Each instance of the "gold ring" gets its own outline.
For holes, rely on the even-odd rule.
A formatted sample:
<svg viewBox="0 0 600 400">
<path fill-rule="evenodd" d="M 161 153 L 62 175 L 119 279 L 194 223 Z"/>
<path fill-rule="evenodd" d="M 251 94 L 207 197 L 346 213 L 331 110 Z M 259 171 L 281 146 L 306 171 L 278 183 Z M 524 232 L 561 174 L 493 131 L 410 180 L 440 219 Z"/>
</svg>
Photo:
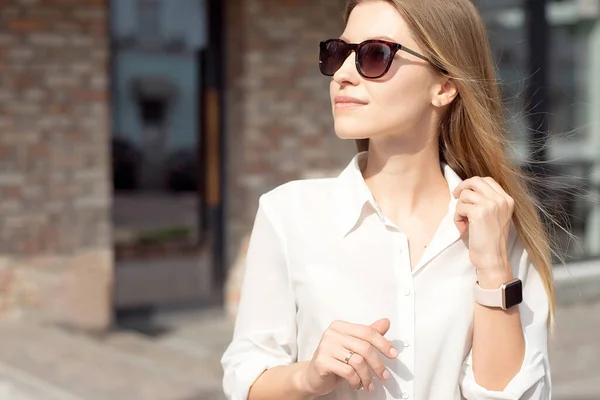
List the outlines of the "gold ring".
<svg viewBox="0 0 600 400">
<path fill-rule="evenodd" d="M 348 364 L 350 359 L 354 353 L 353 351 L 350 351 L 348 355 L 345 357 L 344 361 L 347 365 Z"/>
</svg>

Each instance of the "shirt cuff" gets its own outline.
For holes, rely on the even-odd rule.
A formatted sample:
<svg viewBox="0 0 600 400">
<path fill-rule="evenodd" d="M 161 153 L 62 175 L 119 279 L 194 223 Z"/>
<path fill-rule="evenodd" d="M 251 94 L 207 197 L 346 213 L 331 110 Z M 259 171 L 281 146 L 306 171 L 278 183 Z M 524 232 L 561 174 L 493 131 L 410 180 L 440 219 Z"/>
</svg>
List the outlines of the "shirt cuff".
<svg viewBox="0 0 600 400">
<path fill-rule="evenodd" d="M 475 380 L 472 364 L 472 353 L 469 353 L 463 364 L 461 386 L 463 397 L 468 400 L 519 400 L 523 398 L 526 393 L 535 393 L 539 395 L 525 397 L 532 400 L 546 400 L 545 394 L 549 388 L 537 387 L 546 384 L 548 377 L 545 357 L 542 352 L 535 349 L 530 346 L 525 337 L 525 348 L 526 350 L 524 360 L 520 370 L 508 384 L 503 391 L 496 391 L 488 390 L 479 385 Z"/>
<path fill-rule="evenodd" d="M 282 365 L 280 361 L 276 360 L 258 362 L 254 358 L 253 360 L 239 365 L 231 372 L 229 377 L 225 377 L 223 387 L 228 399 L 235 400 L 247 400 L 249 393 L 251 387 L 263 372 L 268 369 L 277 366 Z"/>
<path fill-rule="evenodd" d="M 290 331 L 286 328 L 274 328 L 269 332 L 257 332 L 251 335 L 239 336 L 233 339 L 221 358 L 223 369 L 223 388 L 227 399 L 234 400 L 247 400 L 250 388 L 265 370 L 278 366 L 292 364 L 295 360 L 295 351 L 291 342 Z"/>
</svg>

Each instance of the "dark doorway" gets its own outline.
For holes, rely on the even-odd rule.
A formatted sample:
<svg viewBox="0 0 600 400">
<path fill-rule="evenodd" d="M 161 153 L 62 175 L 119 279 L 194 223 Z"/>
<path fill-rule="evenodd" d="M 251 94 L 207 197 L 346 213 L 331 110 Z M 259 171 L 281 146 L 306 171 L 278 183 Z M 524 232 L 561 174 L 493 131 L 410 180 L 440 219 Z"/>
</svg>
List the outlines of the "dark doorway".
<svg viewBox="0 0 600 400">
<path fill-rule="evenodd" d="M 219 276 L 224 243 L 222 237 L 222 166 L 223 162 L 221 88 L 222 59 L 219 52 L 221 36 L 213 33 L 222 29 L 221 21 L 213 17 L 220 15 L 221 1 L 205 0 L 110 0 L 112 113 L 113 121 L 112 147 L 113 167 L 113 232 L 115 255 L 115 288 L 114 305 L 117 315 L 145 315 L 158 308 L 201 305 L 219 299 L 223 278 Z"/>
</svg>

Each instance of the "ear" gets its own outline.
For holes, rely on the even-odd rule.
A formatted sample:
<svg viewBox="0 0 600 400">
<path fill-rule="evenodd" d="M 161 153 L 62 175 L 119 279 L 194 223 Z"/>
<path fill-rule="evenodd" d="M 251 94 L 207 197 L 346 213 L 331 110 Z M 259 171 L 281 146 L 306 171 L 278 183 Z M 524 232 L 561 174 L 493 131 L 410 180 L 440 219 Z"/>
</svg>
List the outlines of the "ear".
<svg viewBox="0 0 600 400">
<path fill-rule="evenodd" d="M 433 106 L 442 107 L 448 105 L 457 97 L 458 93 L 458 89 L 454 81 L 450 78 L 443 78 L 439 85 L 436 85 L 436 90 L 433 97 L 432 102 Z"/>
</svg>

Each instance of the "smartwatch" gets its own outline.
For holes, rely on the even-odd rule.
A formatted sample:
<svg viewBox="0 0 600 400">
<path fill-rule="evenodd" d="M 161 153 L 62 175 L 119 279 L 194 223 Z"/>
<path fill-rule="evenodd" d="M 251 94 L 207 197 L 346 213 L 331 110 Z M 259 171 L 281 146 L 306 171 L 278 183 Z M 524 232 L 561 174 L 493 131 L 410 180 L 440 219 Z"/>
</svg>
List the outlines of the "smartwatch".
<svg viewBox="0 0 600 400">
<path fill-rule="evenodd" d="M 517 278 L 501 285 L 499 288 L 490 290 L 481 288 L 477 281 L 474 285 L 474 298 L 477 303 L 489 307 L 498 308 L 502 308 L 503 310 L 507 310 L 519 304 L 523 301 L 523 294 L 522 281 Z"/>
</svg>

